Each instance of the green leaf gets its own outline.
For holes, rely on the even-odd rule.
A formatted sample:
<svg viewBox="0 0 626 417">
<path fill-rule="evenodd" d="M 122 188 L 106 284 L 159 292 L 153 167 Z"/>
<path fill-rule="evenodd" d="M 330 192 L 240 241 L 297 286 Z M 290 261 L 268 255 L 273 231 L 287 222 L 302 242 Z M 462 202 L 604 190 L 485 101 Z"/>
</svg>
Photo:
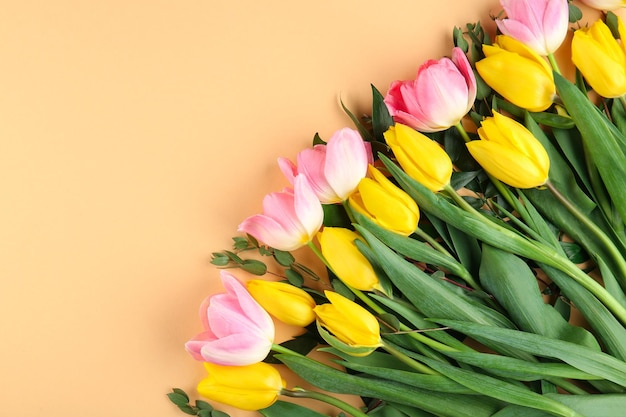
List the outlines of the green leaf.
<svg viewBox="0 0 626 417">
<path fill-rule="evenodd" d="M 202 409 L 198 411 L 197 414 L 198 417 L 212 417 L 212 411 L 208 409 Z"/>
<path fill-rule="evenodd" d="M 288 267 L 292 265 L 295 260 L 294 256 L 289 252 L 280 250 L 274 249 L 273 257 L 281 266 Z"/>
<path fill-rule="evenodd" d="M 211 411 L 211 417 L 228 417 L 230 416 L 226 413 L 221 411 L 216 410 L 212 410 L 214 411 Z"/>
<path fill-rule="evenodd" d="M 372 113 L 372 126 L 374 138 L 379 141 L 383 142 L 384 138 L 383 133 L 388 130 L 389 127 L 394 125 L 394 121 L 384 101 L 384 98 L 374 85 L 371 85 L 373 98 Z"/>
<path fill-rule="evenodd" d="M 579 8 L 575 5 L 570 2 L 568 2 L 568 15 L 569 21 L 570 23 L 574 23 L 582 19 L 583 15 L 581 9 Z"/>
<path fill-rule="evenodd" d="M 326 142 L 320 137 L 319 133 L 316 132 L 313 139 L 312 144 L 313 146 L 318 145 L 326 145 Z"/>
<path fill-rule="evenodd" d="M 620 416 L 626 408 L 626 395 L 620 394 L 569 395 L 547 393 L 545 396 L 560 402 L 568 406 L 577 412 L 587 417 L 597 417 Z M 551 414 L 519 406 L 512 405 L 504 408 L 491 417 L 550 417 Z"/>
<path fill-rule="evenodd" d="M 213 409 L 213 408 L 208 402 L 200 400 L 196 400 L 195 402 L 195 406 L 201 410 L 207 410 L 212 411 Z"/>
<path fill-rule="evenodd" d="M 581 264 L 584 262 L 589 260 L 589 256 L 577 243 L 565 241 L 560 241 L 559 243 L 568 259 L 572 262 L 576 264 Z"/>
<path fill-rule="evenodd" d="M 596 351 L 580 345 L 569 342 L 558 340 L 535 334 L 515 330 L 492 327 L 473 323 L 442 319 L 436 319 L 435 321 L 473 337 L 478 337 L 515 347 L 534 355 L 558 359 L 583 371 L 626 387 L 626 362 L 605 353 Z"/>
<path fill-rule="evenodd" d="M 289 283 L 294 286 L 300 288 L 302 287 L 304 283 L 304 279 L 302 275 L 297 271 L 291 268 L 285 270 L 285 274 Z"/>
<path fill-rule="evenodd" d="M 612 34 L 615 39 L 620 39 L 620 36 L 618 26 L 618 19 L 617 15 L 613 12 L 611 11 L 606 12 L 606 17 L 605 22 L 611 31 Z"/>
<path fill-rule="evenodd" d="M 349 228 L 351 222 L 344 208 L 341 204 L 324 204 L 322 206 L 324 213 L 324 226 L 331 227 L 340 227 Z"/>
<path fill-rule="evenodd" d="M 173 388 L 172 390 L 173 392 L 181 395 L 185 398 L 187 402 L 189 401 L 189 397 L 185 391 L 179 388 Z"/>
<path fill-rule="evenodd" d="M 326 414 L 321 414 L 315 411 L 300 405 L 294 403 L 282 401 L 279 400 L 269 407 L 258 411 L 265 417 L 285 417 L 289 416 L 298 417 L 326 417 Z"/>
<path fill-rule="evenodd" d="M 626 222 L 626 195 L 623 191 L 623 182 L 626 177 L 626 158 L 614 134 L 608 126 L 609 122 L 595 107 L 584 94 L 571 83 L 559 74 L 555 74 L 555 83 L 559 94 L 567 110 L 574 120 L 587 146 L 585 147 L 589 156 L 598 170 L 606 188 L 620 214 L 622 222 Z"/>
<path fill-rule="evenodd" d="M 212 254 L 211 264 L 218 266 L 226 266 L 228 265 L 230 261 L 229 257 L 224 254 L 215 252 L 217 253 Z"/>
<path fill-rule="evenodd" d="M 517 385 L 486 375 L 481 374 L 429 359 L 423 357 L 422 361 L 435 370 L 462 385 L 482 394 L 508 403 L 515 404 L 547 411 L 556 415 L 571 417 L 583 417 L 561 403 L 531 391 L 528 388 Z"/>
<path fill-rule="evenodd" d="M 305 357 L 281 354 L 277 355 L 281 361 L 302 378 L 321 389 L 336 393 L 344 393 L 379 399 L 419 408 L 443 417 L 489 417 L 502 406 L 499 402 L 480 396 L 436 392 L 382 379 L 375 379 L 348 374 Z"/>
<path fill-rule="evenodd" d="M 508 316 L 522 330 L 583 345 L 599 351 L 600 347 L 592 334 L 583 328 L 569 324 L 552 306 L 545 303 L 538 287 L 536 278 L 532 270 L 523 260 L 512 254 L 484 244 L 480 270 L 480 281 L 485 287 L 508 312 Z"/>
<path fill-rule="evenodd" d="M 189 399 L 187 396 L 177 392 L 174 392 L 166 394 L 171 402 L 178 406 L 188 405 Z"/>
<path fill-rule="evenodd" d="M 465 38 L 463 32 L 463 30 L 459 27 L 454 26 L 453 31 L 453 41 L 455 46 L 460 48 L 463 52 L 467 53 L 469 49 L 469 44 Z"/>
<path fill-rule="evenodd" d="M 242 261 L 240 267 L 245 271 L 258 276 L 264 275 L 267 271 L 267 267 L 262 261 L 248 259 Z"/>
</svg>

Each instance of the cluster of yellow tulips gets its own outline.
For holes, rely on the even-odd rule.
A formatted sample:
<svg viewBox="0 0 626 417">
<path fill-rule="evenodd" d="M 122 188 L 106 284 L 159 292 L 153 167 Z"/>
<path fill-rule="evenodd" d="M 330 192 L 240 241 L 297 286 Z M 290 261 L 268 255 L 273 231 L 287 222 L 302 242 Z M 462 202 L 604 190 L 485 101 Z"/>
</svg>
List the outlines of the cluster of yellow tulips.
<svg viewBox="0 0 626 417">
<path fill-rule="evenodd" d="M 393 82 L 384 96 L 373 87 L 372 117 L 365 123 L 345 108 L 356 127 L 339 129 L 326 142 L 318 138 L 293 161 L 281 157 L 278 164 L 292 186 L 264 197 L 263 212 L 246 218 L 238 228 L 246 236 L 235 238 L 235 250 L 214 253 L 213 263 L 222 268 L 237 268 L 262 276 L 269 267 L 257 257 L 243 259 L 247 250 L 273 259 L 284 279 L 243 278 L 221 271 L 225 292 L 208 297 L 199 311 L 203 330 L 185 345 L 192 358 L 204 363 L 209 376 L 198 384 L 198 393 L 209 400 L 247 410 L 258 410 L 266 417 L 293 415 L 314 417 L 322 415 L 280 397 L 311 398 L 331 404 L 352 416 L 420 416 L 479 417 L 546 416 L 593 417 L 620 416 L 626 408 L 626 137 L 626 28 L 613 10 L 626 6 L 622 0 L 583 2 L 602 11 L 601 18 L 588 23 L 574 3 L 567 0 L 500 0 L 506 18 L 497 19 L 498 34 L 492 39 L 478 23 L 454 31 L 455 45 L 449 57 L 424 62 L 414 79 Z M 201 399 L 192 406 L 185 391 L 176 388 L 169 397 L 185 413 L 206 417 L 218 412 Z M 571 28 L 571 61 L 577 72 L 571 80 L 563 76 L 553 54 L 563 45 Z M 326 266 L 328 275 L 319 277 L 290 253 L 308 246 Z M 320 390 L 288 388 L 275 363 L 283 364 Z M 303 329 L 293 340 L 276 343 L 274 320 Z M 306 355 L 314 348 L 332 354 L 341 368 L 331 367 Z M 332 396 L 332 392 L 360 396 L 364 405 L 358 408 Z"/>
</svg>

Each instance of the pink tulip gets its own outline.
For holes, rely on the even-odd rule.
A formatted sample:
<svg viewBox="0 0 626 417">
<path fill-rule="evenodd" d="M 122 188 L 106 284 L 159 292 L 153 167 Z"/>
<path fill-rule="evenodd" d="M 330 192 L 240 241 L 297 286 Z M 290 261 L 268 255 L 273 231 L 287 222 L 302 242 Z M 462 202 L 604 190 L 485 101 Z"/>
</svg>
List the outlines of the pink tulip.
<svg viewBox="0 0 626 417">
<path fill-rule="evenodd" d="M 229 273 L 221 271 L 221 280 L 227 292 L 213 295 L 205 300 L 202 304 L 200 313 L 202 322 L 205 330 L 185 344 L 186 349 L 194 359 L 220 365 L 235 366 L 249 365 L 262 361 L 270 351 L 274 339 L 275 331 L 273 322 L 269 315 L 252 297 L 241 282 Z"/>
<path fill-rule="evenodd" d="M 285 158 L 279 158 L 278 162 L 281 169 L 289 181 L 293 184 L 294 179 L 299 173 L 307 178 L 320 202 L 324 204 L 331 204 L 345 201 L 356 189 L 359 183 L 366 175 L 368 165 L 372 160 L 371 146 L 363 140 L 356 130 L 345 128 L 335 132 L 325 145 L 318 145 L 300 152 L 297 156 L 297 165 Z"/>
<path fill-rule="evenodd" d="M 426 132 L 434 132 L 444 130 L 459 123 L 473 105 L 476 95 L 476 81 L 468 59 L 460 48 L 453 48 L 451 58 L 443 58 L 439 60 L 428 60 L 419 69 L 415 80 L 403 81 L 396 81 L 391 84 L 384 101 L 395 121 L 410 126 L 419 131 Z"/>
<path fill-rule="evenodd" d="M 568 30 L 568 0 L 499 0 L 507 15 L 507 19 L 496 20 L 497 25 L 502 33 L 523 43 L 540 55 L 546 56 L 556 51 L 564 40 Z"/>
<path fill-rule="evenodd" d="M 254 215 L 244 220 L 239 226 L 238 230 L 249 234 L 270 247 L 285 251 L 292 251 L 309 243 L 321 227 L 323 219 L 323 209 L 305 176 L 301 174 L 294 178 L 294 189 L 288 188 L 282 191 L 266 195 L 263 201 L 263 214 Z"/>
</svg>

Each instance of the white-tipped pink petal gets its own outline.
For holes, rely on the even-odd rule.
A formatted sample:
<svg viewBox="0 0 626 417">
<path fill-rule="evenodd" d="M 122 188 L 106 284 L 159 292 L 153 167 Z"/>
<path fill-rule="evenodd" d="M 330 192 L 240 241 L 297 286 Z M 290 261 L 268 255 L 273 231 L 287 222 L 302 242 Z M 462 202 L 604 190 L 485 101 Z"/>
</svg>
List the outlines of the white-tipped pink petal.
<svg viewBox="0 0 626 417">
<path fill-rule="evenodd" d="M 278 164 L 281 171 L 286 178 L 290 184 L 293 184 L 295 176 L 297 175 L 297 166 L 290 160 L 286 158 L 278 158 Z"/>
<path fill-rule="evenodd" d="M 305 176 L 301 174 L 296 177 L 294 187 L 294 209 L 296 214 L 304 229 L 307 236 L 307 242 L 313 239 L 314 235 L 318 232 L 322 225 L 324 215 L 323 208 Z"/>
<path fill-rule="evenodd" d="M 368 158 L 367 152 L 362 139 L 358 132 L 352 129 L 345 128 L 336 132 L 328 142 L 324 170 L 324 174 L 335 193 L 338 198 L 337 202 L 346 200 L 355 190 L 360 182 L 367 174 Z"/>
<path fill-rule="evenodd" d="M 265 359 L 271 348 L 272 344 L 272 340 L 264 340 L 247 333 L 233 333 L 228 336 L 208 342 L 201 349 L 201 355 L 204 361 L 220 365 L 235 366 L 242 366 L 257 363 Z"/>
<path fill-rule="evenodd" d="M 453 48 L 451 58 L 454 64 L 462 75 L 464 77 L 468 91 L 467 98 L 467 104 L 465 113 L 469 112 L 475 101 L 477 92 L 477 84 L 475 76 L 470 63 L 466 55 L 461 48 L 456 47 Z"/>
</svg>

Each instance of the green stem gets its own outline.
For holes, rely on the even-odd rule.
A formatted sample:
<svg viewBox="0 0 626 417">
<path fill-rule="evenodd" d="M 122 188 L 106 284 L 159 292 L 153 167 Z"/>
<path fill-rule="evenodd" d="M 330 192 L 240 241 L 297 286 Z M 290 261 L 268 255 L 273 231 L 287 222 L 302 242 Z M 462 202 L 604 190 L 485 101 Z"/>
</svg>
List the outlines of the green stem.
<svg viewBox="0 0 626 417">
<path fill-rule="evenodd" d="M 448 196 L 452 198 L 455 203 L 460 207 L 466 211 L 471 213 L 475 213 L 477 211 L 464 199 L 448 184 L 444 186 L 443 190 Z"/>
<path fill-rule="evenodd" d="M 324 264 L 327 268 L 331 269 L 326 259 L 323 255 L 321 251 L 313 242 L 314 241 L 309 241 L 307 245 L 314 253 Z"/>
<path fill-rule="evenodd" d="M 430 338 L 419 332 L 415 331 L 409 327 L 403 324 L 400 324 L 400 330 L 404 332 L 414 339 L 438 351 L 445 352 L 458 352 L 459 350 L 437 341 Z M 437 331 L 436 329 L 432 331 Z"/>
<path fill-rule="evenodd" d="M 462 123 L 460 122 L 456 124 L 455 127 L 457 130 L 459 132 L 466 143 L 471 141 L 471 140 L 467 132 L 462 125 Z"/>
<path fill-rule="evenodd" d="M 626 263 L 619 250 L 608 236 L 594 223 L 575 206 L 549 181 L 545 185 L 566 209 L 595 236 L 599 239 L 616 263 L 619 269 L 621 280 L 626 276 Z"/>
<path fill-rule="evenodd" d="M 307 398 L 317 400 L 338 408 L 354 417 L 368 417 L 366 414 L 357 408 L 335 397 L 320 392 L 305 390 L 300 388 L 296 388 L 292 390 L 282 389 L 279 394 L 290 397 L 299 398 Z"/>
<path fill-rule="evenodd" d="M 352 212 L 352 208 L 351 208 L 349 203 L 348 200 L 344 200 L 343 202 L 342 200 L 342 206 L 343 206 L 348 217 L 351 223 L 356 223 L 356 221 Z"/>
<path fill-rule="evenodd" d="M 561 71 L 560 70 L 557 62 L 555 58 L 553 53 L 551 53 L 547 55 L 548 61 L 549 61 L 551 65 L 553 70 L 558 74 L 561 75 Z"/>
<path fill-rule="evenodd" d="M 450 253 L 431 236 L 418 227 L 415 231 L 415 234 L 429 244 L 435 249 L 441 253 L 449 257 L 453 257 Z"/>
<path fill-rule="evenodd" d="M 305 356 L 301 354 L 283 346 L 278 344 L 273 343 L 271 348 L 274 352 L 281 353 L 289 355 L 293 355 L 301 357 Z"/>
<path fill-rule="evenodd" d="M 438 375 L 440 374 L 425 365 L 411 358 L 388 344 L 383 343 L 383 347 L 386 351 L 399 360 L 413 369 L 423 374 L 434 375 Z"/>
</svg>

